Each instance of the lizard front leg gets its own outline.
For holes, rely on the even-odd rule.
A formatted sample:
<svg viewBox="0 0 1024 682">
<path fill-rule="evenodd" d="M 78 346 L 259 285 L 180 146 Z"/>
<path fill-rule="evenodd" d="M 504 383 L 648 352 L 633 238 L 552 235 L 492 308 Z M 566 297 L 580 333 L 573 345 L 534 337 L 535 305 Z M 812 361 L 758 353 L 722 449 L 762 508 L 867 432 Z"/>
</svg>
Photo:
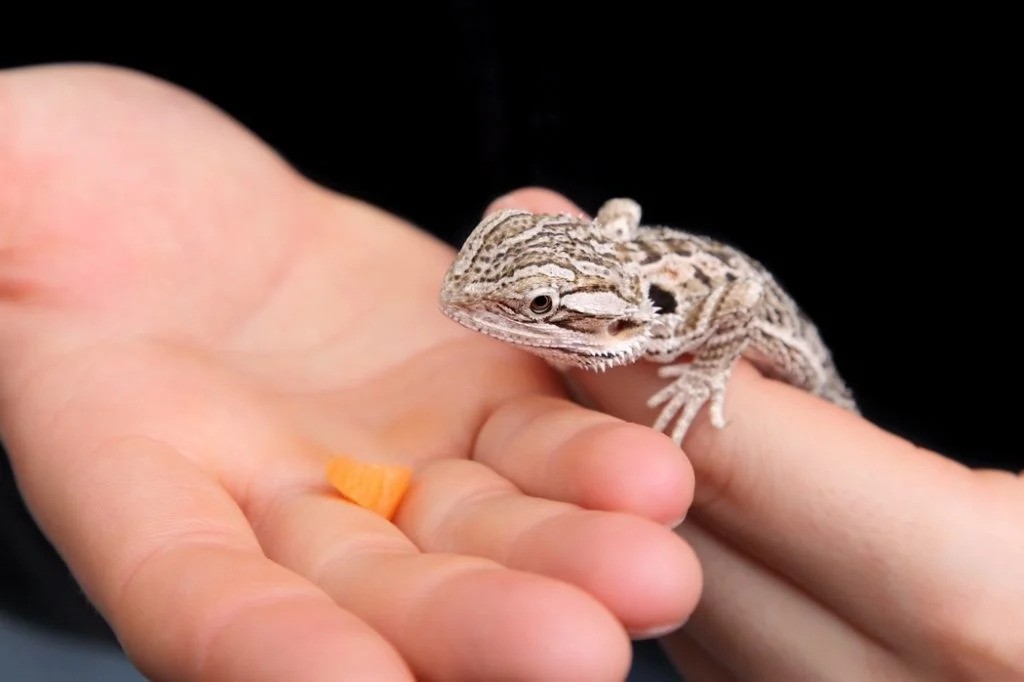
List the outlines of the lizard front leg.
<svg viewBox="0 0 1024 682">
<path fill-rule="evenodd" d="M 762 284 L 755 280 L 739 280 L 714 289 L 707 297 L 691 319 L 690 325 L 674 333 L 677 350 L 675 356 L 688 352 L 692 353 L 692 362 L 669 365 L 659 369 L 659 377 L 674 379 L 649 399 L 648 407 L 663 406 L 652 428 L 663 431 L 675 420 L 670 436 L 679 445 L 703 404 L 709 404 L 709 417 L 713 426 L 720 429 L 726 425 L 723 406 L 726 388 L 734 365 L 750 342 L 749 329 L 763 294 Z"/>
</svg>

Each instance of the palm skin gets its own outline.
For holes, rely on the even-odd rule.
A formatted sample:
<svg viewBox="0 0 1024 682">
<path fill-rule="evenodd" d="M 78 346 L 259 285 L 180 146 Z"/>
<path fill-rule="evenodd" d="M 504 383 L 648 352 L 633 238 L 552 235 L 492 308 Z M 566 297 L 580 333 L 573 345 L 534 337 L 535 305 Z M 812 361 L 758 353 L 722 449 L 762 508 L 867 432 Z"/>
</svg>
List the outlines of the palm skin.
<svg viewBox="0 0 1024 682">
<path fill-rule="evenodd" d="M 692 612 L 701 586 L 695 555 L 667 526 L 684 515 L 692 493 L 692 470 L 667 437 L 570 404 L 550 370 L 534 359 L 459 328 L 438 313 L 436 297 L 451 250 L 389 214 L 313 186 L 234 122 L 186 93 L 143 77 L 100 67 L 55 67 L 6 72 L 0 81 L 0 426 L 26 503 L 142 671 L 156 679 L 276 680 L 364 679 L 621 678 L 628 664 L 628 636 L 671 628 Z M 325 486 L 324 462 L 336 453 L 415 466 L 415 479 L 393 525 L 334 496 Z"/>
</svg>

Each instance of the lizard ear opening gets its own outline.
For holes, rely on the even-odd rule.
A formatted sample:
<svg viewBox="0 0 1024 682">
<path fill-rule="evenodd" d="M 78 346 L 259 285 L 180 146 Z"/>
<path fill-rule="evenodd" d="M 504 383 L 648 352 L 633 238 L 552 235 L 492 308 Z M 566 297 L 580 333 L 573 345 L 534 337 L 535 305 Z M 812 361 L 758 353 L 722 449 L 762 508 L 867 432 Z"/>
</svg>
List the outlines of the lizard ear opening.
<svg viewBox="0 0 1024 682">
<path fill-rule="evenodd" d="M 638 320 L 624 319 L 615 320 L 608 324 L 607 329 L 607 333 L 612 337 L 631 337 L 643 329 L 644 323 Z"/>
<path fill-rule="evenodd" d="M 672 292 L 656 284 L 653 283 L 649 285 L 647 293 L 648 298 L 658 310 L 658 314 L 668 314 L 675 313 L 678 307 L 678 303 L 675 296 Z"/>
</svg>

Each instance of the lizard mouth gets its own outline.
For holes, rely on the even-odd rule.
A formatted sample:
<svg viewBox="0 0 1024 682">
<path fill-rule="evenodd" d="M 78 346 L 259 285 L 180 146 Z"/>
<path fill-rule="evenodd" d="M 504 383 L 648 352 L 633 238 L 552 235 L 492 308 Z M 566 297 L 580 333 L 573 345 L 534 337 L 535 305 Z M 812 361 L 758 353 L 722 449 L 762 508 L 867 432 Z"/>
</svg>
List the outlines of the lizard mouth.
<svg viewBox="0 0 1024 682">
<path fill-rule="evenodd" d="M 472 314 L 456 306 L 443 306 L 443 313 L 463 326 L 496 339 L 510 343 L 561 366 L 573 366 L 585 369 L 601 371 L 636 360 L 642 354 L 648 339 L 644 325 L 630 320 L 610 320 L 603 334 L 583 332 L 548 324 L 527 324 L 507 319 L 495 314 L 476 311 Z"/>
</svg>

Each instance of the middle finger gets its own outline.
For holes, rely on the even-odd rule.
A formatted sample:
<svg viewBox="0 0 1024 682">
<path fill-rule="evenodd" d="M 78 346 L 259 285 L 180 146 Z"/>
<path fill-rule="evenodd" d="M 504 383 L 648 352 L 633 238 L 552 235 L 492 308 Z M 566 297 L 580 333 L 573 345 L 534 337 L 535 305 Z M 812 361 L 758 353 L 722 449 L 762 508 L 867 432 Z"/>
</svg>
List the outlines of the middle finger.
<svg viewBox="0 0 1024 682">
<path fill-rule="evenodd" d="M 679 625 L 693 609 L 700 590 L 700 569 L 691 549 L 663 525 L 628 514 L 583 510 L 571 504 L 527 496 L 487 467 L 472 461 L 448 460 L 433 463 L 422 469 L 419 481 L 401 507 L 396 521 L 417 545 L 427 551 L 450 552 L 489 558 L 509 567 L 549 576 L 580 587 L 603 603 L 635 636 L 650 636 Z"/>
</svg>

